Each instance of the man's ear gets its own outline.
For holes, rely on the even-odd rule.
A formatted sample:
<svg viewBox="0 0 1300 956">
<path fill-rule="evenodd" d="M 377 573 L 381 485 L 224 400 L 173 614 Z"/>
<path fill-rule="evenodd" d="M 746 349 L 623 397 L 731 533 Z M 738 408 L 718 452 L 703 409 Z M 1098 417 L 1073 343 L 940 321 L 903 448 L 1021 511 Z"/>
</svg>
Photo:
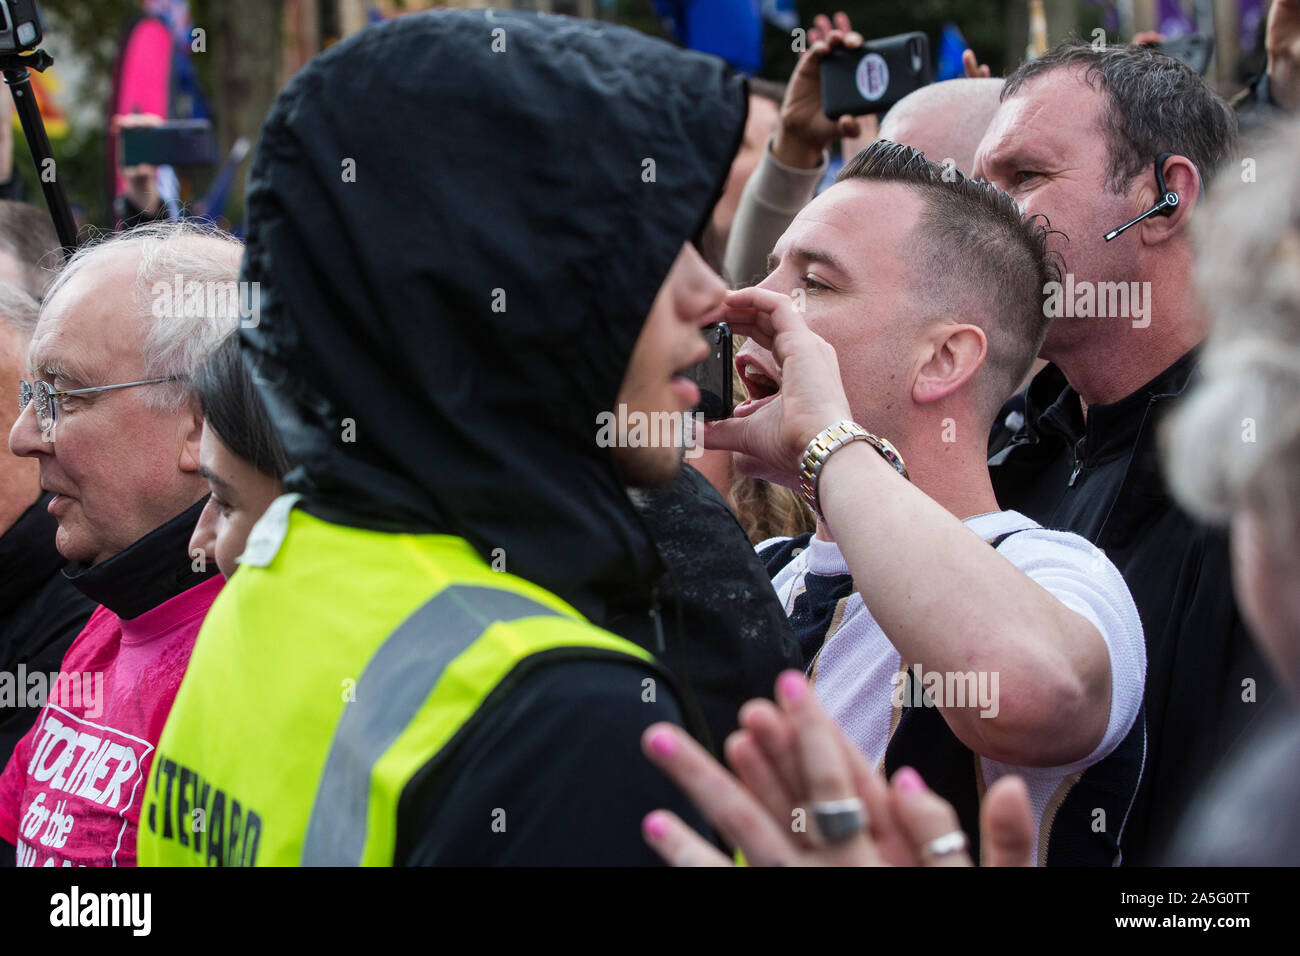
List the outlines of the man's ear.
<svg viewBox="0 0 1300 956">
<path fill-rule="evenodd" d="M 180 426 L 183 440 L 178 462 L 179 469 L 185 473 L 198 473 L 200 466 L 200 446 L 204 421 L 201 411 L 196 402 L 190 402 L 183 411 Z"/>
<path fill-rule="evenodd" d="M 1153 245 L 1166 240 L 1187 229 L 1192 214 L 1200 197 L 1201 184 L 1195 165 L 1186 157 L 1175 155 L 1165 159 L 1163 170 L 1166 188 L 1178 195 L 1178 204 L 1166 215 L 1151 216 L 1140 225 L 1143 244 Z M 1149 169 L 1144 187 L 1140 193 L 1141 199 L 1139 213 L 1144 212 L 1163 199 L 1159 193 L 1153 170 Z"/>
<path fill-rule="evenodd" d="M 971 324 L 941 324 L 935 326 L 926 341 L 921 365 L 913 382 L 912 397 L 917 404 L 925 404 L 943 399 L 964 387 L 983 363 L 987 350 L 987 339 L 983 329 Z"/>
</svg>

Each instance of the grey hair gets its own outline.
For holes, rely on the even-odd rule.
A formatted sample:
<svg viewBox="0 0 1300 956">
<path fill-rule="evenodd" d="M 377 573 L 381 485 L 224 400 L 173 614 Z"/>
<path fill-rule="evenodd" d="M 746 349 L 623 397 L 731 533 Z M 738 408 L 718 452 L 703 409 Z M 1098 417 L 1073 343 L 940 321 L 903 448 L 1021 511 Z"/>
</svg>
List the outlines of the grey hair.
<svg viewBox="0 0 1300 956">
<path fill-rule="evenodd" d="M 182 406 L 191 396 L 189 384 L 207 358 L 240 321 L 238 294 L 205 294 L 184 307 L 172 299 L 170 306 L 159 297 L 170 297 L 178 282 L 182 289 L 214 290 L 234 289 L 244 246 L 238 239 L 215 227 L 181 220 L 145 224 L 123 232 L 103 236 L 80 247 L 51 284 L 44 299 L 45 307 L 56 298 L 61 289 L 86 265 L 130 249 L 139 256 L 133 300 L 147 326 L 142 348 L 142 365 L 144 378 L 177 377 L 179 382 L 147 391 L 146 401 L 154 407 L 173 410 Z"/>
<path fill-rule="evenodd" d="M 63 262 L 63 254 L 49 214 L 44 209 L 22 202 L 0 199 L 0 251 L 11 256 L 22 271 L 21 285 L 28 294 L 39 300 Z"/>
<path fill-rule="evenodd" d="M 1300 174 L 1293 159 L 1300 144 L 1300 122 L 1292 121 L 1256 155 L 1255 175 L 1242 183 L 1225 174 L 1222 193 L 1210 202 L 1195 231 L 1198 242 L 1197 285 L 1212 322 L 1199 368 L 1203 378 L 1165 426 L 1161 438 L 1170 485 L 1175 496 L 1192 514 L 1219 524 L 1244 510 L 1256 515 L 1271 533 L 1274 553 L 1300 562 L 1300 343 Z"/>
<path fill-rule="evenodd" d="M 1109 160 L 1108 185 L 1113 192 L 1123 193 L 1136 175 L 1150 171 L 1157 156 L 1166 152 L 1187 157 L 1196 165 L 1203 188 L 1219 167 L 1236 153 L 1239 126 L 1235 112 L 1197 73 L 1177 59 L 1152 48 L 1133 45 L 1096 48 L 1086 41 L 1072 38 L 1040 57 L 1022 64 L 1006 80 L 1001 93 L 1002 101 L 1015 95 L 1031 80 L 1058 69 L 1080 69 L 1084 81 L 1105 94 L 1106 104 L 1103 120 Z"/>
<path fill-rule="evenodd" d="M 38 321 L 40 304 L 26 289 L 8 281 L 0 280 L 0 319 L 8 323 L 21 337 L 24 341 L 30 339 Z"/>
</svg>

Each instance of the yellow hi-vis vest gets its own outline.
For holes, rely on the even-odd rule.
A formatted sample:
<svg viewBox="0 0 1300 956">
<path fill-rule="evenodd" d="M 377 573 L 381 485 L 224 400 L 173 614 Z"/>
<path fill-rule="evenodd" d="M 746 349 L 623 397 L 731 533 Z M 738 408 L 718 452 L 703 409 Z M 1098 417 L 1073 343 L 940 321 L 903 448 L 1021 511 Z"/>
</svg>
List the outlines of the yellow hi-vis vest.
<svg viewBox="0 0 1300 956">
<path fill-rule="evenodd" d="M 391 865 L 394 861 L 398 803 L 407 782 L 451 741 L 508 674 L 552 654 L 653 660 L 644 650 L 587 622 L 576 610 L 549 592 L 510 574 L 491 570 L 465 540 L 452 536 L 387 534 L 334 525 L 292 508 L 297 496 L 283 496 L 255 527 L 241 564 L 209 611 L 154 757 L 138 832 L 140 865 Z"/>
</svg>

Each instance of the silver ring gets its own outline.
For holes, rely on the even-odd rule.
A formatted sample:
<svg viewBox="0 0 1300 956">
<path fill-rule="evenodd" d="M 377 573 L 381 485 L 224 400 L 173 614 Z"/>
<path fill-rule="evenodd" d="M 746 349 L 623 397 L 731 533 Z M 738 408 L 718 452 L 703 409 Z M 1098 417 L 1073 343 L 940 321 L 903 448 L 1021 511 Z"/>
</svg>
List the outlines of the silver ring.
<svg viewBox="0 0 1300 956">
<path fill-rule="evenodd" d="M 964 851 L 968 848 L 969 844 L 966 834 L 962 830 L 958 829 L 928 842 L 921 848 L 921 857 L 924 862 L 929 863 L 941 857 Z"/>
<path fill-rule="evenodd" d="M 854 797 L 846 799 L 816 802 L 812 806 L 814 816 L 819 831 L 828 844 L 839 844 L 862 832 L 866 826 L 866 814 L 863 802 L 858 798 Z"/>
</svg>

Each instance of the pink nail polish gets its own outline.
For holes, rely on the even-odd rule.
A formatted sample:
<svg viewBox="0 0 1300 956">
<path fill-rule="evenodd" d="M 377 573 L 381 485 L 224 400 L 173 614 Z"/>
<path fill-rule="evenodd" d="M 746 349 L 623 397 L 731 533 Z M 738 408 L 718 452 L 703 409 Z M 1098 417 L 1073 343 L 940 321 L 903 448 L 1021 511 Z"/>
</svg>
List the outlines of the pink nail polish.
<svg viewBox="0 0 1300 956">
<path fill-rule="evenodd" d="M 902 767 L 895 775 L 894 779 L 900 789 L 906 793 L 919 793 L 927 789 L 920 775 L 912 767 Z"/>
<path fill-rule="evenodd" d="M 778 681 L 781 695 L 789 701 L 794 702 L 802 700 L 807 690 L 807 685 L 801 674 L 794 672 L 786 672 L 781 675 Z"/>
<path fill-rule="evenodd" d="M 643 830 L 649 837 L 655 840 L 660 840 L 666 835 L 667 829 L 667 821 L 659 812 L 652 812 L 643 819 Z"/>
<path fill-rule="evenodd" d="M 671 732 L 665 729 L 661 729 L 653 734 L 650 739 L 650 745 L 653 750 L 661 756 L 667 757 L 672 755 L 676 751 L 677 743 Z"/>
</svg>

